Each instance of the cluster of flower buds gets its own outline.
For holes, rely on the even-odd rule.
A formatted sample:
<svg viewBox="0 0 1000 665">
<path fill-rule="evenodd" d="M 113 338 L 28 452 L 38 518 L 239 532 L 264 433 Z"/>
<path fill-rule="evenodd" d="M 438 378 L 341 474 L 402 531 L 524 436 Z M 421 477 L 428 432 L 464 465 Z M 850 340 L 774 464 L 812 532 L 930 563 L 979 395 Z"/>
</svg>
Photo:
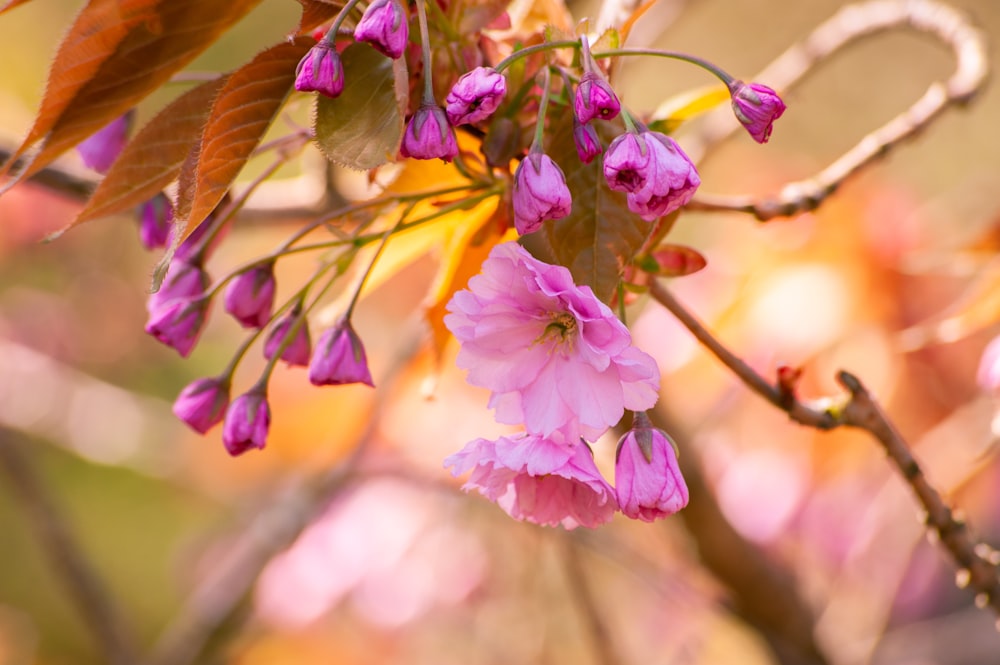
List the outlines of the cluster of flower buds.
<svg viewBox="0 0 1000 665">
<path fill-rule="evenodd" d="M 498 501 L 516 518 L 570 528 L 603 524 L 618 510 L 635 519 L 652 520 L 684 507 L 688 497 L 672 442 L 644 416 L 657 400 L 660 375 L 654 359 L 632 345 L 629 331 L 589 288 L 576 285 L 566 267 L 543 264 L 514 242 L 495 246 L 479 275 L 451 299 L 445 323 L 462 345 L 457 364 L 469 371 L 469 382 L 492 390 L 491 405 L 499 422 L 524 426 L 524 434 L 491 441 L 477 439 L 447 461 L 456 474 L 473 471 L 467 485 Z M 148 248 L 177 245 L 159 289 L 148 300 L 147 332 L 185 357 L 193 351 L 220 292 L 224 310 L 252 333 L 220 376 L 196 379 L 182 390 L 173 407 L 177 416 L 199 433 L 223 422 L 223 442 L 231 455 L 265 447 L 271 416 L 266 387 L 276 362 L 306 368 L 313 385 L 373 384 L 364 347 L 350 320 L 353 306 L 312 345 L 305 286 L 276 311 L 276 255 L 260 258 L 213 285 L 204 264 L 228 217 L 211 215 L 182 242 L 172 244 L 173 208 L 162 193 L 139 207 L 140 237 Z M 560 164 L 543 150 L 548 105 L 561 104 L 572 115 L 574 144 L 581 163 L 599 168 L 608 189 L 624 194 L 630 212 L 650 222 L 688 205 L 701 182 L 695 166 L 673 138 L 649 129 L 624 108 L 583 36 L 577 45 L 582 69 L 577 74 L 549 62 L 517 93 L 519 108 L 539 91 L 534 140 L 525 151 L 518 127 L 503 160 L 486 158 L 495 179 L 509 182 L 514 224 L 519 234 L 529 234 L 572 213 L 574 197 Z M 460 156 L 455 128 L 478 124 L 473 133 L 514 125 L 524 119 L 523 109 L 504 105 L 509 83 L 504 68 L 523 54 L 517 51 L 495 67 L 477 66 L 458 77 L 441 105 L 435 98 L 426 6 L 419 0 L 414 5 L 421 32 L 423 95 L 411 110 L 398 152 L 402 158 L 454 160 Z M 346 76 L 337 45 L 340 28 L 359 0 L 348 0 L 330 27 L 297 65 L 294 88 L 336 99 L 344 93 Z M 353 41 L 366 43 L 388 58 L 412 57 L 408 4 L 400 0 L 370 0 L 355 25 Z M 729 85 L 734 113 L 755 140 L 765 143 L 786 106 L 772 89 L 755 83 L 745 84 L 705 64 Z M 84 162 L 102 173 L 109 169 L 124 145 L 132 122 L 128 113 L 79 145 Z M 589 446 L 621 420 L 625 411 L 635 412 L 633 429 L 618 443 L 614 488 L 598 472 Z M 231 399 L 234 372 L 246 350 L 260 335 L 267 364 L 262 376 L 247 391 Z M 524 53 L 567 47 L 565 43 L 528 47 Z M 552 497 L 544 506 L 533 500 L 540 492 Z M 520 160 L 512 176 L 506 168 L 512 158 Z M 605 146 L 609 128 L 619 128 Z"/>
</svg>

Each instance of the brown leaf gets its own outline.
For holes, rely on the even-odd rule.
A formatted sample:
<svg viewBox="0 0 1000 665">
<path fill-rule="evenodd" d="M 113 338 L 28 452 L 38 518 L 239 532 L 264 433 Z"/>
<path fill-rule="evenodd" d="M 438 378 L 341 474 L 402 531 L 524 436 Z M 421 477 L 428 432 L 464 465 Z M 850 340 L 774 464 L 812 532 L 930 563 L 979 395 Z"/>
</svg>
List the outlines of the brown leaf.
<svg viewBox="0 0 1000 665">
<path fill-rule="evenodd" d="M 27 137 L 6 165 L 5 170 L 41 141 L 41 148 L 19 175 L 18 180 L 37 172 L 56 157 L 131 108 L 199 54 L 233 23 L 255 6 L 260 0 L 228 0 L 224 2 L 209 2 L 205 0 L 90 0 L 78 16 L 60 47 L 50 71 L 48 84 L 39 112 Z"/>
<path fill-rule="evenodd" d="M 657 274 L 661 276 L 676 277 L 688 275 L 701 270 L 707 265 L 706 259 L 697 251 L 690 247 L 677 244 L 665 244 L 660 246 L 651 254 L 658 266 Z"/>
<path fill-rule="evenodd" d="M 333 19 L 340 11 L 343 7 L 345 3 L 339 0 L 298 0 L 302 7 L 302 14 L 297 32 L 304 35 L 309 33 L 309 31 Z"/>
<path fill-rule="evenodd" d="M 223 76 L 217 79 L 203 83 L 182 95 L 166 107 L 145 126 L 125 148 L 94 192 L 84 208 L 73 222 L 72 226 L 133 207 L 149 199 L 177 177 L 192 148 L 199 140 L 212 102 L 229 77 Z"/>
<path fill-rule="evenodd" d="M 253 152 L 283 104 L 294 83 L 297 64 L 316 41 L 307 37 L 300 37 L 291 43 L 283 42 L 260 53 L 253 60 L 231 74 L 213 104 L 201 138 L 199 154 L 193 164 L 193 187 L 186 187 L 185 174 L 182 170 L 177 214 L 186 224 L 185 236 L 210 214 L 225 194 Z"/>
<path fill-rule="evenodd" d="M 0 7 L 0 14 L 1 14 L 15 7 L 25 3 L 30 0 L 10 0 Z"/>
</svg>

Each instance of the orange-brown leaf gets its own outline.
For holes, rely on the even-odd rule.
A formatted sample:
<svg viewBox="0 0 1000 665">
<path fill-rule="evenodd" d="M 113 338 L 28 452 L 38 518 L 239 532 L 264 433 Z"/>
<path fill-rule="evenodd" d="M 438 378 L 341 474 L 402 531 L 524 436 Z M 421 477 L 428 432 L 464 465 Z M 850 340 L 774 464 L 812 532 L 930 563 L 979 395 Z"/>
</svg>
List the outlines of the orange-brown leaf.
<svg viewBox="0 0 1000 665">
<path fill-rule="evenodd" d="M 202 135 L 199 153 L 193 167 L 192 188 L 183 187 L 186 180 L 182 173 L 178 209 L 187 226 L 185 236 L 210 214 L 225 194 L 253 152 L 283 104 L 294 83 L 296 65 L 316 41 L 301 37 L 291 43 L 283 42 L 260 53 L 253 60 L 231 74 L 215 99 Z"/>
<path fill-rule="evenodd" d="M 135 206 L 149 199 L 177 177 L 192 148 L 200 138 L 212 102 L 229 77 L 225 76 L 203 83 L 182 95 L 166 107 L 145 126 L 126 147 L 94 192 L 72 225 L 109 215 Z"/>
<path fill-rule="evenodd" d="M 333 19 L 340 11 L 344 5 L 344 2 L 337 0 L 298 0 L 302 7 L 302 14 L 298 29 L 298 34 L 306 34 L 311 30 Z"/>
<path fill-rule="evenodd" d="M 122 114 L 164 83 L 214 41 L 220 34 L 261 0 L 228 0 L 224 2 L 208 2 L 204 0 L 91 0 L 78 16 L 60 47 L 50 72 L 47 88 L 33 126 L 8 165 L 41 141 L 41 148 L 21 174 L 22 178 L 38 171 L 60 154 Z"/>
<path fill-rule="evenodd" d="M 30 0 L 10 0 L 0 7 L 0 14 L 1 14 L 17 6 L 25 3 Z"/>
</svg>

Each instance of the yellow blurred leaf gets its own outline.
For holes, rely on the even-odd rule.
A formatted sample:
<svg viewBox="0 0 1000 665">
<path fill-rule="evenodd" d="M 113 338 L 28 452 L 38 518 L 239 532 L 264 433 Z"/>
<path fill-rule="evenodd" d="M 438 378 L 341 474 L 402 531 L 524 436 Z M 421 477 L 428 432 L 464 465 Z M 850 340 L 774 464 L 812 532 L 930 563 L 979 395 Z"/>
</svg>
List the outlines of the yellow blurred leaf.
<svg viewBox="0 0 1000 665">
<path fill-rule="evenodd" d="M 721 84 L 715 84 L 694 89 L 674 96 L 661 103 L 653 114 L 654 122 L 650 125 L 657 130 L 668 134 L 674 131 L 684 122 L 721 104 L 729 102 L 731 96 L 727 87 Z"/>
</svg>

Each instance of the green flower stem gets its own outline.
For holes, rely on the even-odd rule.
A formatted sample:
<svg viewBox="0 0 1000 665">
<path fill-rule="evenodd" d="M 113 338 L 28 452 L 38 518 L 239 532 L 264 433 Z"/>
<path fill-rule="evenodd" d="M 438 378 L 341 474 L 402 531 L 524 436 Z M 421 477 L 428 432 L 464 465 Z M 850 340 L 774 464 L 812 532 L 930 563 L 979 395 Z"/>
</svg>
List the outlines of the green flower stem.
<svg viewBox="0 0 1000 665">
<path fill-rule="evenodd" d="M 581 61 L 582 67 L 585 73 L 593 72 L 595 63 L 591 53 L 589 41 L 586 35 L 581 35 L 579 40 L 581 48 Z"/>
<path fill-rule="evenodd" d="M 538 112 L 534 138 L 530 150 L 532 152 L 541 151 L 544 134 L 545 119 L 549 100 L 551 77 L 551 72 L 547 66 L 544 71 L 543 89 Z"/>
<path fill-rule="evenodd" d="M 575 40 L 560 40 L 536 45 L 518 50 L 503 60 L 494 68 L 497 72 L 501 72 L 517 60 L 528 56 L 540 52 L 562 48 L 580 48 L 580 42 Z"/>
<path fill-rule="evenodd" d="M 592 57 L 596 59 L 618 56 L 633 56 L 637 55 L 669 58 L 690 63 L 709 71 L 729 87 L 734 78 L 716 65 L 701 58 L 680 52 L 654 49 L 626 48 L 605 51 L 593 54 Z"/>
<path fill-rule="evenodd" d="M 422 104 L 429 105 L 436 105 L 437 103 L 433 93 L 432 76 L 432 71 L 433 67 L 426 8 L 424 0 L 417 0 L 416 5 L 418 13 L 418 20 L 421 38 L 421 46 L 424 65 L 424 88 L 422 100 Z"/>
<path fill-rule="evenodd" d="M 330 29 L 324 37 L 322 41 L 332 45 L 335 41 L 337 35 L 341 25 L 355 5 L 357 4 L 359 0 L 349 0 L 338 14 L 333 23 Z"/>
<path fill-rule="evenodd" d="M 399 220 L 382 235 L 382 239 L 375 251 L 347 307 L 344 314 L 345 319 L 350 320 L 361 293 L 379 258 L 389 239 L 404 222 L 407 216 L 412 210 L 412 206 L 401 214 Z"/>
</svg>

